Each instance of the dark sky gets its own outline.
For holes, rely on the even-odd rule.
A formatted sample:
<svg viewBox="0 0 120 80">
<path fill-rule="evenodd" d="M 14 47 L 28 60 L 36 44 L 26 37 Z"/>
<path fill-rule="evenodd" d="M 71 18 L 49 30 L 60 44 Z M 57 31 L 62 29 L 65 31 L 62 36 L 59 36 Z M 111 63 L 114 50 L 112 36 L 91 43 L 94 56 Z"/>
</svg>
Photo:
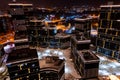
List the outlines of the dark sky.
<svg viewBox="0 0 120 80">
<path fill-rule="evenodd" d="M 46 7 L 57 7 L 55 6 L 60 7 L 70 6 L 69 7 L 71 6 L 78 5 L 86 5 L 97 6 L 98 7 L 102 4 L 107 4 L 108 1 L 113 1 L 115 5 L 116 4 L 120 4 L 120 0 L 16 0 L 17 2 L 28 3 L 32 3 L 35 5 L 33 6 Z M 1 4 L 0 5 L 0 9 L 5 9 L 3 8 L 7 9 L 8 7 L 7 3 L 8 4 L 10 2 L 12 2 L 12 0 L 0 0 Z"/>
</svg>

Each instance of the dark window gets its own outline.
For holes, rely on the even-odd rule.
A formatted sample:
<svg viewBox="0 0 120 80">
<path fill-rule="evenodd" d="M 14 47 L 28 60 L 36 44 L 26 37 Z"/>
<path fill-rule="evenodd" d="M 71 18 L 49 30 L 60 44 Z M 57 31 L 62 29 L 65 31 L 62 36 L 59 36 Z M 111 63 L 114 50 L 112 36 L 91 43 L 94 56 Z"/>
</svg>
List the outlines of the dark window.
<svg viewBox="0 0 120 80">
<path fill-rule="evenodd" d="M 14 5 L 16 6 L 11 5 L 10 8 L 22 8 L 23 6 L 18 5 Z"/>
<path fill-rule="evenodd" d="M 116 51 L 114 53 L 114 58 L 116 58 L 117 59 L 119 55 L 119 53 L 120 52 Z"/>
<path fill-rule="evenodd" d="M 120 21 L 113 21 L 112 26 L 112 28 L 119 30 L 120 30 Z"/>
<path fill-rule="evenodd" d="M 85 69 L 87 69 L 98 68 L 99 64 L 100 63 L 92 63 L 90 64 L 85 64 Z"/>
<path fill-rule="evenodd" d="M 98 29 L 98 32 L 101 33 L 105 33 L 106 29 Z"/>
<path fill-rule="evenodd" d="M 107 14 L 108 16 L 107 11 L 105 14 L 105 12 L 101 12 L 100 15 L 100 19 L 107 19 Z"/>
<path fill-rule="evenodd" d="M 25 19 L 25 15 L 12 15 L 12 18 L 18 20 L 24 20 Z"/>
<path fill-rule="evenodd" d="M 35 23 L 36 22 L 29 22 L 28 25 L 33 25 L 34 27 Z"/>
<path fill-rule="evenodd" d="M 82 44 L 77 44 L 77 50 L 89 49 L 89 47 L 90 43 L 86 43 Z"/>
<path fill-rule="evenodd" d="M 47 31 L 44 29 L 42 29 L 38 31 L 38 34 L 41 35 L 46 36 L 47 35 Z"/>
<path fill-rule="evenodd" d="M 102 20 L 102 23 L 101 27 L 104 28 L 108 27 L 109 29 L 110 25 L 110 21 L 104 20 Z"/>
<path fill-rule="evenodd" d="M 15 46 L 27 45 L 28 45 L 28 42 L 25 42 L 21 43 L 15 43 Z"/>
<path fill-rule="evenodd" d="M 114 37 L 114 41 L 116 41 L 120 42 L 120 37 Z"/>
<path fill-rule="evenodd" d="M 40 73 L 41 80 L 59 80 L 58 77 L 58 76 L 57 72 L 45 71 Z"/>
<path fill-rule="evenodd" d="M 103 45 L 103 40 L 99 39 L 97 41 L 97 45 L 102 47 Z"/>
<path fill-rule="evenodd" d="M 20 67 L 16 65 L 12 66 L 13 65 L 7 65 L 8 69 L 9 72 L 16 71 L 16 70 L 20 70 Z"/>
<path fill-rule="evenodd" d="M 52 36 L 56 35 L 57 31 L 56 29 L 49 29 L 49 35 Z"/>
<path fill-rule="evenodd" d="M 106 41 L 105 42 L 105 46 L 104 47 L 109 49 L 110 47 L 110 42 Z"/>
<path fill-rule="evenodd" d="M 39 80 L 38 74 L 32 74 L 29 76 L 29 80 Z"/>
<path fill-rule="evenodd" d="M 119 48 L 119 44 L 112 42 L 110 42 L 110 49 L 114 50 L 118 50 Z"/>
<path fill-rule="evenodd" d="M 36 35 L 36 31 L 34 30 L 28 30 L 28 34 L 31 35 Z"/>
<path fill-rule="evenodd" d="M 114 30 L 107 30 L 107 34 L 114 35 L 116 35 L 116 31 Z"/>
</svg>

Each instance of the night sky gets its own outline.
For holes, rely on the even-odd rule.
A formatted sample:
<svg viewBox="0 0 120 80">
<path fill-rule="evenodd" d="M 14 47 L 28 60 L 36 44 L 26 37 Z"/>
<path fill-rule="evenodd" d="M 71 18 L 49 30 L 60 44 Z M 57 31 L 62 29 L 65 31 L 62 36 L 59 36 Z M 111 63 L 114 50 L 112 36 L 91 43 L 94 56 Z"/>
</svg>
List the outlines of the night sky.
<svg viewBox="0 0 120 80">
<path fill-rule="evenodd" d="M 66 7 L 64 6 L 69 7 L 76 5 L 80 6 L 83 5 L 88 5 L 98 7 L 102 4 L 107 4 L 108 1 L 113 1 L 115 5 L 116 4 L 120 4 L 120 0 L 16 0 L 17 2 L 28 3 L 32 3 L 35 5 L 33 6 L 46 7 Z M 8 4 L 10 2 L 12 2 L 12 0 L 0 0 L 1 4 L 0 5 L 0 9 L 7 9 L 8 7 L 7 3 Z"/>
</svg>

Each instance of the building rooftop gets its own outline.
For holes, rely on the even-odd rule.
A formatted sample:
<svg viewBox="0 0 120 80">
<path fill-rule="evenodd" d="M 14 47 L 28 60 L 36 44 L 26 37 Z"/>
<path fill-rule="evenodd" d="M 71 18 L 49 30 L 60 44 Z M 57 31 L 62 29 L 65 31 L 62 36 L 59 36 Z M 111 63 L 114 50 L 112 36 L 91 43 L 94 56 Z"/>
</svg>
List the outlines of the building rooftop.
<svg viewBox="0 0 120 80">
<path fill-rule="evenodd" d="M 99 58 L 91 51 L 87 50 L 81 50 L 83 51 L 78 51 L 79 55 L 83 61 L 83 62 L 88 63 L 95 62 L 99 62 Z"/>
<path fill-rule="evenodd" d="M 57 33 L 56 37 L 61 38 L 67 38 L 71 36 L 64 33 Z"/>
<path fill-rule="evenodd" d="M 45 58 L 40 60 L 39 62 L 40 66 L 41 71 L 42 70 L 46 69 L 44 70 L 48 69 L 46 70 L 53 70 L 58 71 L 63 67 L 60 67 L 64 65 L 64 60 L 57 58 L 59 57 L 54 56 L 50 57 L 52 56 L 49 56 L 45 57 Z"/>
<path fill-rule="evenodd" d="M 91 20 L 93 18 L 76 18 L 73 20 L 83 22 Z"/>
<path fill-rule="evenodd" d="M 9 63 L 16 63 L 20 62 L 31 59 L 38 58 L 37 54 L 37 50 L 36 49 L 22 48 L 23 49 L 19 49 L 13 50 L 10 54 L 9 52 L 8 58 L 6 63 L 8 64 Z"/>
<path fill-rule="evenodd" d="M 120 5 L 101 5 L 100 7 L 102 8 L 103 7 L 120 7 Z"/>
<path fill-rule="evenodd" d="M 33 6 L 33 4 L 29 4 L 17 3 L 10 3 L 7 5 L 12 6 Z"/>
<path fill-rule="evenodd" d="M 75 36 L 72 36 L 72 39 L 78 44 L 91 43 L 91 40 L 84 37 L 85 36 L 79 36 L 81 35 L 77 36 L 79 35 Z"/>
</svg>

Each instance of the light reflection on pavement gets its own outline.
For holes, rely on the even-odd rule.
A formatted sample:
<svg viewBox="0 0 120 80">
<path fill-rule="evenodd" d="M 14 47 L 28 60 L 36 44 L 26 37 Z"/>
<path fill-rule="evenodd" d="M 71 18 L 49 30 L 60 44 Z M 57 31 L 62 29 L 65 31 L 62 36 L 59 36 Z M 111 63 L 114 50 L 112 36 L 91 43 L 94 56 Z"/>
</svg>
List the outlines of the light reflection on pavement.
<svg viewBox="0 0 120 80">
<path fill-rule="evenodd" d="M 70 60 L 70 54 L 71 56 L 70 49 L 63 50 L 57 49 L 50 49 L 44 50 L 45 49 L 41 50 L 44 52 L 38 51 L 38 55 L 40 56 L 38 56 L 40 59 L 44 56 L 53 56 L 51 55 L 55 56 L 59 56 L 59 58 L 64 59 L 65 59 L 65 79 L 75 79 L 73 78 L 77 79 L 81 77 L 80 76 L 78 72 L 76 70 L 74 66 L 74 64 L 72 60 L 71 58 Z M 118 61 L 112 60 L 111 60 L 105 57 L 106 56 L 101 56 L 97 54 L 97 55 L 100 59 L 100 61 L 99 65 L 100 63 L 99 68 L 99 76 L 104 76 L 115 75 L 119 76 L 120 74 L 120 63 L 116 62 Z"/>
<path fill-rule="evenodd" d="M 60 59 L 65 59 L 65 79 L 68 80 L 78 80 L 80 77 L 81 79 L 81 77 L 77 71 L 76 70 L 74 66 L 74 64 L 71 58 L 70 59 L 71 54 L 70 53 L 70 49 L 63 50 L 57 49 L 52 49 L 46 48 L 48 49 L 40 48 L 38 50 L 38 58 L 41 59 L 46 56 L 59 56 Z M 119 80 L 120 80 L 120 63 L 116 62 L 118 61 L 112 60 L 111 60 L 105 57 L 106 56 L 101 56 L 97 54 L 97 55 L 100 59 L 99 71 L 99 80 L 116 80 L 114 79 Z M 6 80 L 10 80 L 9 76 Z M 92 80 L 98 80 L 98 79 L 89 79 Z M 119 79 L 118 78 L 119 76 Z"/>
</svg>

